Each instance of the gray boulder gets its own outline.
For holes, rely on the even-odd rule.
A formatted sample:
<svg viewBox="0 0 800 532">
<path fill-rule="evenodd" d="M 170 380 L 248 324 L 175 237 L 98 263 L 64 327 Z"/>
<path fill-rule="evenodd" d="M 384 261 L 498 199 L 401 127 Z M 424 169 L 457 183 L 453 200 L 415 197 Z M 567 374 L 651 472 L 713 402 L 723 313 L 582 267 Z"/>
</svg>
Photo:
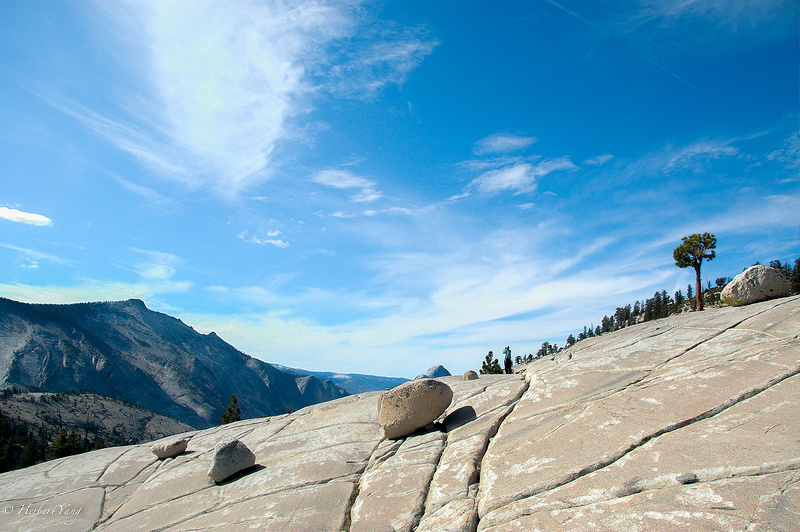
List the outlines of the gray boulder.
<svg viewBox="0 0 800 532">
<path fill-rule="evenodd" d="M 439 417 L 451 403 L 453 396 L 453 391 L 446 383 L 431 379 L 422 379 L 405 383 L 381 394 L 379 401 L 379 422 L 384 431 L 385 436 L 390 439 L 402 438 L 427 425 Z"/>
<path fill-rule="evenodd" d="M 751 267 L 738 275 L 729 283 L 725 286 L 721 294 L 721 300 L 725 303 L 732 306 L 739 306 L 780 297 L 790 296 L 790 282 L 780 270 L 758 264 Z"/>
<path fill-rule="evenodd" d="M 467 370 L 463 375 L 463 379 L 464 381 L 473 380 L 477 380 L 479 377 L 478 373 L 477 373 L 473 370 Z"/>
<path fill-rule="evenodd" d="M 246 445 L 236 438 L 231 438 L 222 441 L 215 446 L 212 462 L 207 474 L 211 478 L 218 483 L 241 471 L 249 468 L 255 466 L 255 455 Z"/>
<path fill-rule="evenodd" d="M 151 451 L 157 456 L 159 460 L 163 460 L 167 458 L 171 458 L 179 455 L 185 451 L 188 445 L 188 438 L 173 438 L 169 439 L 165 439 L 154 443 L 151 447 Z"/>
</svg>

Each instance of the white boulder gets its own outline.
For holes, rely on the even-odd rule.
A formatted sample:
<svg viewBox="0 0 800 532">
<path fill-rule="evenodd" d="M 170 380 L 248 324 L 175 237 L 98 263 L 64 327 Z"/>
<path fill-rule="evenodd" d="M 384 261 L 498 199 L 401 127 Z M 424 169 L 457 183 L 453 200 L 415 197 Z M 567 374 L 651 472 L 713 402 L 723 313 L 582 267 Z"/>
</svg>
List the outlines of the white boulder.
<svg viewBox="0 0 800 532">
<path fill-rule="evenodd" d="M 751 267 L 738 275 L 729 283 L 725 286 L 721 294 L 721 300 L 725 303 L 732 306 L 739 306 L 790 295 L 790 282 L 780 270 L 758 264 Z"/>
</svg>

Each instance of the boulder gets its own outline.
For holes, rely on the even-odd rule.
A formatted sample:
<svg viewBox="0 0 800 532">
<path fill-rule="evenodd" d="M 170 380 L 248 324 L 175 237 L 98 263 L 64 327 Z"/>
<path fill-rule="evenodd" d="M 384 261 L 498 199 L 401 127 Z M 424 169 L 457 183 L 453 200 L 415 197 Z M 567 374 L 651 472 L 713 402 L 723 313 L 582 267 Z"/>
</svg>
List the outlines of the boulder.
<svg viewBox="0 0 800 532">
<path fill-rule="evenodd" d="M 173 438 L 159 441 L 153 444 L 151 448 L 152 452 L 157 456 L 159 460 L 163 460 L 167 458 L 171 458 L 179 455 L 185 451 L 188 445 L 189 438 Z"/>
<path fill-rule="evenodd" d="M 418 375 L 415 379 L 416 380 L 427 378 L 435 378 L 451 376 L 451 374 L 444 366 L 440 365 L 436 365 L 429 368 L 426 373 Z"/>
<path fill-rule="evenodd" d="M 439 417 L 451 403 L 453 396 L 453 391 L 446 383 L 431 379 L 422 379 L 405 383 L 381 394 L 379 401 L 379 421 L 386 437 L 390 439 L 396 439 L 401 438 L 430 423 Z"/>
<path fill-rule="evenodd" d="M 479 377 L 478 373 L 472 370 L 468 370 L 468 371 L 464 373 L 463 378 L 464 381 L 473 380 L 477 380 Z"/>
<path fill-rule="evenodd" d="M 212 462 L 207 474 L 211 478 L 218 483 L 241 471 L 249 468 L 255 466 L 255 455 L 246 445 L 236 438 L 231 438 L 222 441 L 215 446 Z"/>
<path fill-rule="evenodd" d="M 729 283 L 725 286 L 721 294 L 721 300 L 725 303 L 732 306 L 739 306 L 790 295 L 790 282 L 780 270 L 758 264 L 751 267 L 738 275 Z"/>
</svg>

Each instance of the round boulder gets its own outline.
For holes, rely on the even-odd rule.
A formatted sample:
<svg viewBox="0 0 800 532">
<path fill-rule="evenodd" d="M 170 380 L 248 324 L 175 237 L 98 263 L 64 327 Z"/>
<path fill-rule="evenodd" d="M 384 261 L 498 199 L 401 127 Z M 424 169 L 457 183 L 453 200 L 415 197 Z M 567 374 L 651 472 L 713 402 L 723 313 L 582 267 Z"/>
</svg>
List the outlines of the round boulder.
<svg viewBox="0 0 800 532">
<path fill-rule="evenodd" d="M 469 370 L 464 373 L 463 378 L 464 381 L 472 380 L 476 380 L 479 379 L 479 374 L 472 370 Z"/>
<path fill-rule="evenodd" d="M 780 270 L 758 264 L 751 267 L 738 275 L 724 287 L 720 297 L 723 302 L 732 306 L 739 306 L 766 300 L 790 295 L 790 282 Z"/>
<path fill-rule="evenodd" d="M 236 438 L 231 438 L 222 441 L 215 446 L 212 462 L 207 474 L 211 478 L 218 483 L 241 471 L 249 468 L 255 466 L 255 455 L 246 445 Z"/>
<path fill-rule="evenodd" d="M 431 379 L 409 381 L 381 394 L 379 402 L 379 421 L 387 438 L 392 439 L 402 438 L 427 425 L 439 417 L 445 411 L 452 401 L 453 393 L 450 387 L 443 382 Z"/>
</svg>

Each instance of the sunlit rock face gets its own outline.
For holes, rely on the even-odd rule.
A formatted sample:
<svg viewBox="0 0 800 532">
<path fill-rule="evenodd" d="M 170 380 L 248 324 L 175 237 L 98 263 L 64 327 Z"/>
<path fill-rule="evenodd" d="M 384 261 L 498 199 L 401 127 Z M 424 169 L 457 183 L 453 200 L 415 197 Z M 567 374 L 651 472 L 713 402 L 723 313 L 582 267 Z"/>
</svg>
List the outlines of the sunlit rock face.
<svg viewBox="0 0 800 532">
<path fill-rule="evenodd" d="M 107 449 L 49 462 L 0 476 L 0 530 L 31 531 L 279 531 L 368 531 L 473 532 L 621 530 L 643 531 L 795 530 L 800 506 L 800 404 L 800 297 L 672 316 L 578 342 L 573 348 L 529 364 L 522 375 L 481 375 L 480 379 L 441 378 L 454 392 L 451 404 L 432 426 L 396 440 L 386 438 L 378 420 L 379 393 L 367 393 L 309 407 L 287 415 L 248 420 L 185 434 L 189 444 L 182 454 L 160 461 L 151 451 L 152 444 Z M 254 453 L 256 465 L 218 484 L 207 476 L 217 443 L 235 437 Z"/>
<path fill-rule="evenodd" d="M 738 306 L 780 297 L 787 297 L 790 293 L 790 282 L 780 270 L 758 264 L 751 267 L 738 275 L 729 283 L 725 286 L 721 294 L 721 300 L 728 305 Z"/>
</svg>

